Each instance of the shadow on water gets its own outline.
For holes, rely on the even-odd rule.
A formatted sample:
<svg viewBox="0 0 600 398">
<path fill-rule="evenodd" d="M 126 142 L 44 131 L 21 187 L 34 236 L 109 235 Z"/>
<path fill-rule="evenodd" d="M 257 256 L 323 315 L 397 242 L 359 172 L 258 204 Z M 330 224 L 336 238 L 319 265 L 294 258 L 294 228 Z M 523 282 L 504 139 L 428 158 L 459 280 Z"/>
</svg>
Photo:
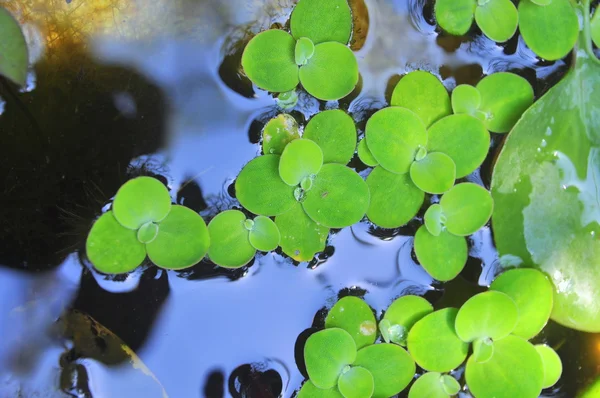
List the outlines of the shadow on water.
<svg viewBox="0 0 600 398">
<path fill-rule="evenodd" d="M 240 168 L 260 152 L 260 133 L 265 123 L 279 112 L 271 96 L 253 87 L 240 69 L 242 47 L 256 33 L 272 25 L 283 26 L 295 2 L 291 0 L 180 0 L 171 2 L 48 0 L 45 10 L 38 0 L 27 0 L 19 4 L 30 9 L 22 14 L 46 28 L 47 51 L 35 65 L 36 88 L 23 93 L 3 80 L 0 85 L 0 97 L 7 103 L 1 116 L 0 175 L 3 179 L 0 194 L 0 330 L 8 331 L 0 343 L 0 396 L 99 397 L 208 397 L 292 397 L 306 375 L 302 353 L 305 340 L 323 325 L 326 312 L 341 296 L 362 296 L 378 316 L 401 294 L 421 294 L 437 307 L 458 306 L 489 283 L 498 271 L 498 261 L 489 227 L 470 238 L 468 265 L 458 278 L 445 285 L 432 280 L 417 263 L 412 248 L 412 238 L 422 221 L 423 212 L 406 226 L 388 231 L 363 222 L 331 234 L 326 251 L 311 263 L 296 264 L 280 253 L 259 254 L 247 267 L 228 271 L 205 260 L 185 271 L 168 272 L 146 265 L 127 276 L 105 276 L 91 269 L 82 250 L 89 227 L 124 181 L 137 174 L 157 175 L 171 190 L 174 201 L 201 213 L 207 221 L 221 210 L 237 207 L 233 183 Z M 432 0 L 352 0 L 356 27 L 352 44 L 360 63 L 361 83 L 352 94 L 336 103 L 322 103 L 302 93 L 293 115 L 303 125 L 316 111 L 338 107 L 351 113 L 362 136 L 368 117 L 388 104 L 393 87 L 407 70 L 427 69 L 441 76 L 448 89 L 463 83 L 476 84 L 486 73 L 509 70 L 530 80 L 538 97 L 562 77 L 569 62 L 546 63 L 536 58 L 518 37 L 499 47 L 473 29 L 462 38 L 450 37 L 435 28 Z M 544 396 L 571 397 L 599 373 L 600 336 L 571 331 L 552 323 L 537 339 L 558 348 L 566 369 L 559 385 Z M 491 151 L 482 168 L 467 179 L 489 187 L 494 157 L 504 137 L 494 134 Z M 349 164 L 365 175 L 369 172 L 356 158 Z"/>
</svg>

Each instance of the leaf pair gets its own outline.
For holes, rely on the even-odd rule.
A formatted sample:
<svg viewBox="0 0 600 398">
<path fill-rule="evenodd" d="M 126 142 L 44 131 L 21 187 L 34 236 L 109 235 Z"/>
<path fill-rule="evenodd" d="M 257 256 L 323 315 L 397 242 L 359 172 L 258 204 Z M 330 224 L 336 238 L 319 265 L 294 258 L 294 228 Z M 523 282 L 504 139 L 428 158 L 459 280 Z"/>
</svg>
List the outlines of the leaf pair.
<svg viewBox="0 0 600 398">
<path fill-rule="evenodd" d="M 273 29 L 260 33 L 249 42 L 242 55 L 242 65 L 245 72 L 252 82 L 262 89 L 273 92 L 287 92 L 293 90 L 300 82 L 308 93 L 321 100 L 336 100 L 344 97 L 352 91 L 358 82 L 358 66 L 355 56 L 347 45 L 352 29 L 352 18 L 349 5 L 346 0 L 300 0 L 292 13 L 290 24 L 291 34 L 281 30 Z"/>
<path fill-rule="evenodd" d="M 436 0 L 435 13 L 436 19 L 441 28 L 453 35 L 465 35 L 471 27 L 474 19 L 477 24 L 484 34 L 496 42 L 504 42 L 508 40 L 515 34 L 518 26 L 525 42 L 537 55 L 548 60 L 556 60 L 562 58 L 571 51 L 577 40 L 579 25 L 578 19 L 574 7 L 569 0 L 521 0 L 517 9 L 510 0 Z"/>
<path fill-rule="evenodd" d="M 275 223 L 269 218 L 264 216 L 258 216 L 252 220 L 247 218 L 240 210 L 229 210 L 220 213 L 209 223 L 208 230 L 212 240 L 208 253 L 209 258 L 216 264 L 228 268 L 238 268 L 247 264 L 255 255 L 257 250 L 265 252 L 274 250 L 278 247 L 281 238 L 279 230 Z"/>
<path fill-rule="evenodd" d="M 142 263 L 147 255 L 153 263 L 162 268 L 171 269 L 183 269 L 198 263 L 206 254 L 210 244 L 210 236 L 206 225 L 200 215 L 185 207 L 171 204 L 169 192 L 161 182 L 151 177 L 139 177 L 126 182 L 116 194 L 111 211 L 106 212 L 94 224 L 87 238 L 86 245 L 87 255 L 95 268 L 104 273 L 115 274 L 130 272 Z"/>
</svg>

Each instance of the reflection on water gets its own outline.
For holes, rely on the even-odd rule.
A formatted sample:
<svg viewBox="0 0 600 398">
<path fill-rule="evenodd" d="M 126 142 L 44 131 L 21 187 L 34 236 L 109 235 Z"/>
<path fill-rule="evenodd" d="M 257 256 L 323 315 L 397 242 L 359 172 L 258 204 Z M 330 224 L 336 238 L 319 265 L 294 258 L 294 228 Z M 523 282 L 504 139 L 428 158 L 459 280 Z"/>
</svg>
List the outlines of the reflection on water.
<svg viewBox="0 0 600 398">
<path fill-rule="evenodd" d="M 471 294 L 489 284 L 499 267 L 489 228 L 471 238 L 469 264 L 455 283 L 435 284 L 414 260 L 411 241 L 419 222 L 394 230 L 373 229 L 366 221 L 333 234 L 320 261 L 296 266 L 279 254 L 259 255 L 250 265 L 239 270 L 223 270 L 205 260 L 186 272 L 164 272 L 148 265 L 126 278 L 98 275 L 79 254 L 92 221 L 127 177 L 151 173 L 167 181 L 174 200 L 208 216 L 237 204 L 231 185 L 242 166 L 260 152 L 257 138 L 264 123 L 279 111 L 269 94 L 254 90 L 239 68 L 241 50 L 252 35 L 274 24 L 284 25 L 294 0 L 160 0 L 149 2 L 142 0 L 0 0 L 24 23 L 33 55 L 35 89 L 23 94 L 10 85 L 0 84 L 0 96 L 7 102 L 1 119 L 0 174 L 3 178 L 0 228 L 0 287 L 0 396 L 95 397 L 163 396 L 162 387 L 170 397 L 252 397 L 291 396 L 305 378 L 299 373 L 302 343 L 340 294 L 361 294 L 379 315 L 396 296 L 409 293 L 422 294 L 437 305 L 459 305 Z M 486 73 L 510 69 L 529 79 L 539 95 L 565 71 L 566 63 L 542 63 L 517 39 L 499 47 L 475 32 L 462 39 L 438 34 L 432 20 L 432 0 L 352 0 L 357 25 L 353 39 L 362 74 L 361 88 L 339 102 L 321 103 L 303 94 L 293 115 L 302 122 L 319 110 L 338 107 L 350 111 L 362 135 L 367 117 L 386 105 L 390 88 L 401 74 L 418 67 L 442 75 L 448 88 L 463 82 L 475 83 Z M 569 396 L 598 373 L 597 338 L 552 325 L 538 338 L 558 348 L 565 364 L 565 376 L 551 396 Z M 488 185 L 493 155 L 470 180 Z M 76 328 L 67 333 L 58 326 L 74 314 L 82 314 Z M 132 352 L 111 349 L 118 340 Z"/>
</svg>

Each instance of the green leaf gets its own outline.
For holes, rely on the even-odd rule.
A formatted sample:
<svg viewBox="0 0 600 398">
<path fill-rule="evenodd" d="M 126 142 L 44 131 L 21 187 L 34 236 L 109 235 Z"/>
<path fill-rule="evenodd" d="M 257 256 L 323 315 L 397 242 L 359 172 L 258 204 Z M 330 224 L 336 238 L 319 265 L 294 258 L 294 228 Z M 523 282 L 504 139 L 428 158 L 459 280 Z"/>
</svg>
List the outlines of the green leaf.
<svg viewBox="0 0 600 398">
<path fill-rule="evenodd" d="M 433 312 L 433 307 L 428 301 L 421 297 L 412 295 L 407 295 L 398 298 L 389 306 L 385 313 L 384 317 L 380 323 L 380 328 L 382 336 L 387 343 L 391 342 L 405 346 L 408 333 L 415 323 L 427 315 Z"/>
<path fill-rule="evenodd" d="M 454 185 L 456 173 L 456 167 L 454 161 L 446 154 L 439 152 L 433 152 L 427 154 L 423 159 L 413 162 L 410 169 L 410 175 L 412 180 L 418 188 L 427 193 L 434 194 L 441 194 L 447 191 Z"/>
<path fill-rule="evenodd" d="M 445 226 L 450 233 L 460 236 L 465 236 L 473 234 L 487 223 L 492 214 L 494 203 L 490 194 L 486 189 L 473 183 L 461 183 L 454 187 L 443 196 L 440 202 L 444 216 L 446 217 Z"/>
<path fill-rule="evenodd" d="M 306 213 L 300 203 L 296 203 L 289 211 L 275 218 L 275 222 L 281 234 L 281 240 L 280 245 L 284 253 L 297 261 L 308 261 L 312 260 L 315 254 L 324 250 L 329 232 L 329 228 L 320 225 L 313 221 Z"/>
<path fill-rule="evenodd" d="M 339 300 L 329 311 L 325 321 L 325 328 L 341 328 L 348 332 L 353 338 L 358 349 L 374 343 L 376 336 L 377 328 L 375 318 L 371 309 L 364 301 L 356 297 L 348 296 Z"/>
<path fill-rule="evenodd" d="M 470 298 L 460 309 L 457 316 L 455 325 L 456 333 L 460 339 L 466 342 L 472 342 L 477 339 L 484 338 L 489 338 L 495 340 L 501 339 L 509 335 L 514 329 L 517 323 L 518 315 L 518 310 L 514 301 L 507 295 L 501 292 L 495 291 L 488 291 L 476 295 Z"/>
<path fill-rule="evenodd" d="M 287 144 L 296 139 L 300 138 L 298 130 L 298 125 L 295 119 L 290 114 L 280 114 L 268 122 L 262 132 L 262 146 L 264 154 L 274 154 L 281 155 Z"/>
<path fill-rule="evenodd" d="M 374 379 L 371 373 L 363 367 L 355 366 L 344 372 L 341 375 L 338 382 L 338 388 L 339 390 L 345 398 L 360 398 L 371 397 L 374 391 Z"/>
<path fill-rule="evenodd" d="M 153 241 L 157 236 L 159 231 L 158 224 L 152 222 L 148 222 L 140 227 L 137 233 L 137 237 L 140 242 L 145 244 Z"/>
<path fill-rule="evenodd" d="M 443 375 L 437 372 L 428 372 L 417 378 L 417 379 L 412 386 L 409 392 L 408 398 L 447 398 L 458 393 L 460 390 L 460 385 L 456 379 L 448 375 Z"/>
<path fill-rule="evenodd" d="M 408 353 L 398 345 L 382 343 L 368 346 L 359 350 L 353 365 L 366 368 L 373 375 L 375 387 L 373 394 L 373 398 L 386 398 L 394 396 L 406 388 L 414 376 L 416 369 L 415 363 Z"/>
<path fill-rule="evenodd" d="M 359 77 L 358 64 L 353 52 L 346 46 L 336 42 L 326 42 L 315 46 L 315 51 L 313 56 L 307 64 L 301 67 L 299 73 L 300 81 L 308 93 L 320 100 L 337 100 L 346 96 L 352 92 L 357 84 Z"/>
<path fill-rule="evenodd" d="M 235 210 L 228 210 L 220 213 L 212 219 L 208 226 L 208 230 L 211 238 L 211 243 L 208 254 L 211 261 L 220 266 L 228 268 L 238 268 L 244 266 L 254 257 L 256 250 L 251 244 L 249 240 L 249 232 L 245 225 L 246 217 L 241 211 Z"/>
<path fill-rule="evenodd" d="M 207 253 L 211 242 L 207 227 L 201 216 L 187 207 L 174 205 L 169 214 L 159 225 L 159 232 L 156 238 L 151 242 L 146 245 L 146 250 L 151 261 L 156 265 L 162 268 L 178 270 L 190 267 L 201 261 Z"/>
<path fill-rule="evenodd" d="M 343 228 L 354 224 L 363 218 L 369 207 L 370 197 L 369 188 L 361 176 L 348 167 L 338 164 L 333 163 L 324 165 L 314 181 L 311 189 L 306 193 L 306 197 L 302 204 L 308 216 L 318 223 L 330 228 Z"/>
<path fill-rule="evenodd" d="M 421 118 L 426 127 L 428 127 L 438 120 L 452 113 L 450 97 L 446 89 L 437 77 L 426 71 L 413 71 L 402 77 L 394 89 L 391 100 L 391 105 L 403 107 L 413 111 Z"/>
<path fill-rule="evenodd" d="M 304 349 L 304 356 L 307 372 L 311 381 L 319 388 L 328 389 L 337 385 L 337 381 L 345 367 L 355 362 L 357 356 L 356 347 L 352 336 L 343 329 L 334 328 L 319 331 L 311 335 L 307 340 Z"/>
<path fill-rule="evenodd" d="M 471 27 L 477 2 L 474 0 L 436 0 L 435 5 L 435 18 L 442 29 L 451 34 L 460 36 L 466 34 Z"/>
<path fill-rule="evenodd" d="M 297 65 L 300 66 L 306 65 L 314 54 L 315 48 L 314 44 L 309 38 L 303 37 L 298 39 L 295 49 L 295 60 Z"/>
<path fill-rule="evenodd" d="M 456 178 L 461 178 L 467 176 L 478 168 L 483 162 L 487 156 L 490 145 L 490 135 L 483 123 L 478 119 L 472 116 L 464 114 L 458 114 L 445 117 L 437 122 L 428 129 L 428 140 L 427 147 L 430 152 L 441 152 L 451 157 L 456 166 Z"/>
<path fill-rule="evenodd" d="M 250 244 L 257 250 L 265 252 L 268 252 L 276 249 L 279 245 L 281 238 L 280 232 L 276 224 L 270 218 L 262 216 L 258 216 L 253 220 L 245 220 L 250 221 L 249 240 Z M 245 228 L 248 228 L 247 224 Z"/>
<path fill-rule="evenodd" d="M 3 75 L 17 84 L 23 86 L 26 82 L 29 57 L 27 44 L 18 22 L 12 16 L 8 11 L 0 6 L 0 36 L 3 40 L 0 40 L 0 75 Z"/>
<path fill-rule="evenodd" d="M 424 216 L 424 220 L 425 226 L 431 235 L 435 236 L 439 236 L 442 232 L 444 230 L 444 226 L 446 219 L 443 213 L 442 207 L 438 204 L 432 204 L 427 210 Z"/>
<path fill-rule="evenodd" d="M 415 113 L 405 108 L 397 107 L 389 107 L 378 111 L 370 117 L 366 125 L 366 138 L 369 149 L 374 157 L 382 167 L 391 172 L 398 174 L 407 174 L 419 148 L 427 145 L 427 132 L 423 123 Z"/>
<path fill-rule="evenodd" d="M 596 10 L 591 21 L 591 36 L 594 43 L 597 47 L 600 47 L 600 8 L 596 8 Z"/>
<path fill-rule="evenodd" d="M 361 139 L 358 145 L 357 151 L 359 158 L 364 164 L 368 166 L 373 167 L 377 166 L 378 164 L 377 160 L 374 158 L 367 145 L 366 140 L 364 137 L 363 139 Z"/>
<path fill-rule="evenodd" d="M 540 394 L 542 389 L 543 371 L 541 359 L 533 345 L 518 336 L 508 336 L 503 339 L 494 342 L 494 353 L 490 360 L 479 364 L 473 356 L 469 358 L 466 368 L 466 382 L 472 394 L 478 398 L 537 398 Z"/>
<path fill-rule="evenodd" d="M 111 210 L 96 220 L 87 238 L 86 245 L 86 250 L 87 256 L 97 270 L 103 273 L 110 274 L 121 274 L 129 272 L 133 270 L 143 262 L 146 256 L 146 251 L 144 245 L 138 241 L 136 231 L 127 229 L 117 222 Z"/>
<path fill-rule="evenodd" d="M 534 269 L 523 268 L 510 270 L 505 272 L 495 279 L 489 289 L 505 293 L 513 299 L 517 306 L 519 314 L 517 325 L 511 333 L 529 340 L 538 334 L 546 324 L 551 314 L 553 303 L 553 294 L 554 290 L 552 284 L 542 272 Z"/>
<path fill-rule="evenodd" d="M 293 36 L 297 39 L 304 37 L 311 39 L 316 44 L 334 41 L 343 44 L 348 44 L 352 30 L 352 17 L 350 8 L 347 0 L 300 0 L 292 13 L 290 23 Z"/>
<path fill-rule="evenodd" d="M 315 115 L 308 123 L 304 131 L 303 137 L 311 140 L 317 143 L 323 151 L 323 163 L 339 163 L 345 165 L 350 161 L 354 154 L 357 140 L 357 131 L 353 119 L 342 110 L 326 110 Z"/>
<path fill-rule="evenodd" d="M 494 352 L 494 343 L 491 338 L 484 337 L 486 338 L 479 338 L 473 341 L 473 357 L 475 362 L 482 363 L 489 361 L 492 357 Z"/>
<path fill-rule="evenodd" d="M 428 371 L 447 372 L 452 370 L 460 365 L 466 359 L 468 351 L 469 345 L 461 340 L 456 334 L 454 324 L 459 309 L 454 308 L 447 308 L 433 312 L 417 322 L 410 331 L 407 339 L 408 349 L 411 355 L 419 366 Z"/>
<path fill-rule="evenodd" d="M 593 287 L 600 285 L 600 248 L 598 220 L 598 189 L 600 132 L 600 64 L 580 49 L 573 70 L 527 111 L 509 136 L 497 161 L 492 180 L 492 191 L 496 205 L 493 222 L 495 240 L 500 255 L 518 258 L 525 265 L 534 265 L 551 278 L 555 289 L 552 319 L 568 327 L 591 332 L 600 332 L 600 290 Z"/>
<path fill-rule="evenodd" d="M 338 391 L 337 386 L 329 389 L 321 389 L 317 387 L 308 379 L 302 386 L 296 398 L 343 398 L 343 395 Z"/>
<path fill-rule="evenodd" d="M 463 269 L 466 264 L 468 256 L 468 249 L 466 240 L 462 237 L 453 235 L 446 231 L 441 231 L 439 235 L 435 236 L 430 233 L 425 226 L 421 226 L 415 235 L 414 246 L 415 251 L 418 261 L 429 274 L 437 280 L 445 282 L 454 279 Z"/>
<path fill-rule="evenodd" d="M 551 387 L 557 383 L 561 376 L 562 372 L 562 363 L 560 358 L 556 352 L 550 347 L 546 345 L 536 345 L 535 348 L 540 356 L 542 360 L 543 367 L 544 373 L 544 377 L 542 387 L 547 388 Z"/>
<path fill-rule="evenodd" d="M 296 42 L 290 34 L 282 30 L 272 29 L 260 33 L 249 41 L 242 55 L 242 66 L 245 73 L 252 82 L 262 89 L 273 92 L 285 92 L 293 90 L 299 83 L 298 67 L 296 64 L 294 55 Z"/>
<path fill-rule="evenodd" d="M 543 6 L 538 5 L 531 1 L 520 1 L 518 6 L 519 26 L 520 32 L 525 42 L 530 49 L 540 57 L 550 61 L 560 59 L 567 55 L 573 48 L 577 40 L 579 29 L 579 22 L 574 7 L 569 0 L 553 0 L 550 4 Z"/>
<path fill-rule="evenodd" d="M 477 88 L 481 94 L 482 101 L 480 109 L 485 115 L 484 123 L 490 131 L 498 133 L 504 133 L 510 131 L 522 115 L 531 105 L 534 99 L 534 93 L 532 88 L 527 80 L 517 75 L 506 72 L 499 72 L 487 76 L 478 83 Z"/>
<path fill-rule="evenodd" d="M 370 204 L 367 214 L 370 221 L 379 226 L 385 228 L 396 228 L 406 224 L 417 214 L 424 201 L 424 192 L 415 186 L 408 174 L 395 174 L 388 171 L 378 165 L 369 175 L 366 180 L 371 196 Z"/>
<path fill-rule="evenodd" d="M 244 167 L 238 176 L 235 184 L 236 194 L 237 198 L 244 207 L 255 214 L 266 216 L 274 216 L 285 213 L 291 209 L 296 202 L 294 195 L 294 187 L 289 186 L 282 181 L 279 175 L 279 168 L 280 156 L 274 155 L 263 155 L 252 160 Z"/>
<path fill-rule="evenodd" d="M 291 186 L 299 185 L 303 179 L 316 175 L 320 171 L 323 164 L 323 153 L 320 147 L 313 141 L 306 139 L 298 139 L 289 143 L 285 148 L 281 156 L 279 163 L 279 174 L 282 180 L 287 184 Z"/>
<path fill-rule="evenodd" d="M 468 84 L 460 84 L 452 92 L 451 99 L 452 107 L 454 114 L 468 114 L 474 117 L 481 104 L 481 95 L 478 89 Z"/>
<path fill-rule="evenodd" d="M 129 229 L 138 229 L 148 222 L 160 222 L 168 215 L 171 209 L 171 200 L 170 195 L 167 189 L 159 180 L 149 177 L 139 177 L 128 181 L 118 190 L 113 203 L 113 209 L 114 216 L 120 224 Z"/>
<path fill-rule="evenodd" d="M 504 42 L 510 39 L 516 32 L 519 20 L 517 8 L 510 0 L 488 0 L 485 4 L 477 6 L 475 13 L 475 19 L 477 24 L 485 35 L 496 42 Z"/>
</svg>

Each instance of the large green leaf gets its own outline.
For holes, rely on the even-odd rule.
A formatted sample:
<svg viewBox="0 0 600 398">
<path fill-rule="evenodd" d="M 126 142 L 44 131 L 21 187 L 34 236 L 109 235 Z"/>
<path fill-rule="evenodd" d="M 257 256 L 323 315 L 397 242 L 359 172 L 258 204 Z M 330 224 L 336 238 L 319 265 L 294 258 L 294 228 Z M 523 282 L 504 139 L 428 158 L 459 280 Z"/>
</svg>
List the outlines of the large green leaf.
<svg viewBox="0 0 600 398">
<path fill-rule="evenodd" d="M 470 28 L 472 24 L 477 3 L 475 0 L 437 0 L 435 3 L 435 16 L 440 27 L 449 33 L 455 35 L 464 35 Z"/>
<path fill-rule="evenodd" d="M 550 277 L 556 289 L 552 317 L 555 321 L 570 327 L 591 332 L 600 332 L 600 290 L 596 288 L 600 283 L 600 243 L 598 239 L 600 215 L 598 180 L 600 164 L 599 148 L 600 142 L 600 65 L 594 56 L 579 49 L 573 70 L 525 113 L 508 138 L 496 164 L 492 181 L 492 192 L 496 206 L 492 222 L 495 239 L 500 255 L 516 260 L 526 266 L 536 265 Z"/>
<path fill-rule="evenodd" d="M 300 203 L 296 202 L 289 211 L 275 218 L 275 223 L 279 229 L 281 236 L 280 245 L 284 253 L 297 261 L 308 261 L 312 260 L 316 253 L 324 250 L 329 232 L 329 228 L 319 225 L 308 216 Z"/>
<path fill-rule="evenodd" d="M 290 34 L 282 30 L 272 29 L 260 33 L 251 40 L 247 45 L 242 56 L 242 66 L 249 79 L 260 88 L 272 92 L 285 92 L 293 90 L 298 84 L 299 80 L 298 67 L 295 61 L 295 48 L 296 42 Z"/>
<path fill-rule="evenodd" d="M 308 123 L 304 131 L 303 137 L 311 140 L 317 143 L 322 149 L 324 163 L 338 163 L 346 165 L 352 159 L 356 147 L 357 137 L 357 131 L 353 119 L 346 112 L 337 109 L 323 111 L 314 116 Z"/>
<path fill-rule="evenodd" d="M 372 374 L 365 368 L 359 366 L 355 366 L 344 372 L 343 372 L 338 381 L 338 388 L 339 390 L 345 398 L 360 398 L 371 397 L 374 391 L 374 379 Z"/>
<path fill-rule="evenodd" d="M 281 114 L 270 120 L 266 125 L 262 133 L 262 146 L 264 154 L 274 154 L 281 155 L 287 144 L 296 139 L 300 138 L 298 131 L 298 125 L 295 119 L 290 114 Z"/>
<path fill-rule="evenodd" d="M 460 390 L 460 385 L 456 379 L 448 375 L 443 375 L 437 372 L 429 372 L 419 377 L 411 387 L 408 398 L 447 398 L 456 395 Z"/>
<path fill-rule="evenodd" d="M 113 203 L 113 208 L 114 216 L 120 224 L 129 229 L 138 229 L 143 225 L 149 222 L 160 222 L 168 215 L 171 208 L 171 200 L 169 192 L 162 182 L 152 177 L 139 177 L 128 181 L 118 190 Z"/>
<path fill-rule="evenodd" d="M 427 272 L 434 278 L 440 281 L 448 281 L 453 279 L 461 272 L 465 265 L 468 257 L 468 249 L 466 239 L 460 236 L 456 236 L 444 230 L 437 236 L 432 235 L 427 229 L 425 225 L 420 227 L 415 236 L 414 245 L 415 253 L 420 263 Z"/>
<path fill-rule="evenodd" d="M 228 268 L 238 268 L 248 263 L 254 257 L 256 250 L 250 242 L 249 237 L 249 230 L 245 227 L 246 217 L 241 211 L 235 210 L 228 210 L 218 214 L 208 225 L 208 229 L 211 239 L 211 244 L 208 252 L 209 258 L 216 264 Z"/>
<path fill-rule="evenodd" d="M 304 349 L 304 356 L 307 372 L 312 382 L 318 387 L 324 389 L 328 389 L 337 385 L 338 378 L 346 366 L 354 363 L 357 355 L 356 346 L 352 337 L 349 333 L 342 329 L 336 328 L 332 328 L 319 331 L 310 336 L 307 340 Z"/>
<path fill-rule="evenodd" d="M 441 152 L 432 152 L 427 154 L 424 158 L 414 161 L 410 168 L 410 175 L 412 180 L 418 188 L 427 193 L 434 194 L 441 194 L 447 191 L 454 185 L 456 174 L 456 166 L 451 157 Z"/>
<path fill-rule="evenodd" d="M 258 216 L 253 220 L 246 220 L 245 225 L 248 230 L 249 228 L 249 243 L 256 249 L 265 252 L 275 250 L 279 245 L 281 238 L 280 232 L 276 224 L 270 218 L 263 216 Z"/>
<path fill-rule="evenodd" d="M 287 184 L 291 186 L 299 185 L 305 178 L 310 178 L 318 173 L 323 164 L 323 153 L 320 147 L 313 141 L 306 139 L 296 139 L 289 143 L 285 148 L 281 156 L 279 163 L 279 174 L 282 180 Z"/>
<path fill-rule="evenodd" d="M 343 44 L 348 44 L 352 30 L 352 17 L 350 8 L 347 0 L 300 0 L 296 6 L 292 14 L 290 23 L 293 36 L 297 39 L 304 37 L 308 38 L 316 44 L 325 42 L 336 41 Z"/>
<path fill-rule="evenodd" d="M 0 74 L 20 85 L 24 85 L 26 82 L 28 63 L 28 47 L 24 36 L 18 23 L 6 9 L 0 7 Z"/>
<path fill-rule="evenodd" d="M 362 299 L 350 295 L 339 300 L 330 310 L 325 320 L 325 324 L 326 328 L 340 328 L 346 330 L 354 339 L 358 349 L 374 343 L 376 336 L 377 328 L 375 318 L 371 309 Z"/>
<path fill-rule="evenodd" d="M 387 343 L 391 342 L 405 346 L 408 333 L 415 323 L 427 315 L 433 312 L 433 307 L 427 300 L 419 296 L 407 295 L 398 298 L 391 304 L 385 312 L 384 318 L 381 321 L 379 326 L 382 336 Z"/>
<path fill-rule="evenodd" d="M 509 0 L 490 0 L 485 2 L 481 1 L 479 6 L 475 9 L 475 19 L 482 32 L 491 39 L 497 42 L 504 42 L 511 38 L 516 33 L 518 22 L 518 14 L 517 9 L 513 3 Z"/>
<path fill-rule="evenodd" d="M 473 183 L 462 183 L 455 186 L 442 197 L 440 203 L 445 219 L 445 226 L 450 233 L 460 236 L 465 236 L 473 234 L 487 223 L 492 214 L 493 208 L 493 201 L 489 192 L 484 188 Z"/>
</svg>

